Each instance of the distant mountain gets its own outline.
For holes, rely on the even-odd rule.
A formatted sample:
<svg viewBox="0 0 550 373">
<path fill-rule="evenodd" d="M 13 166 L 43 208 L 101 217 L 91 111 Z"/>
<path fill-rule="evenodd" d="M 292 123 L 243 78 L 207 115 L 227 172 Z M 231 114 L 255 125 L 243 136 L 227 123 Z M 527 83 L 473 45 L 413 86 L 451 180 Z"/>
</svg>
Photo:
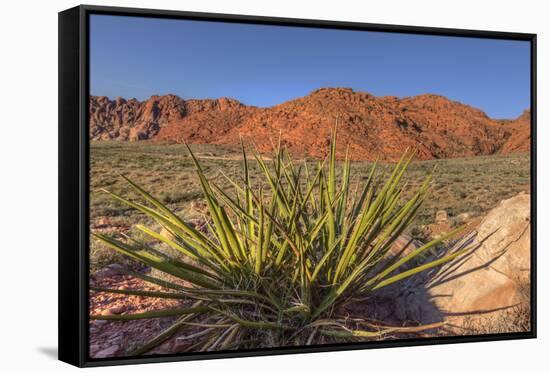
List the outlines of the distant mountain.
<svg viewBox="0 0 550 373">
<path fill-rule="evenodd" d="M 530 126 L 531 118 L 531 114 L 530 110 L 525 110 L 519 117 L 514 120 L 501 120 L 500 123 L 504 128 L 512 134 L 507 141 L 503 145 L 501 149 L 501 153 L 522 152 L 526 152 L 530 151 L 531 135 Z"/>
<path fill-rule="evenodd" d="M 331 130 L 338 121 L 339 144 L 349 146 L 349 153 L 353 159 L 369 159 L 396 160 L 407 147 L 417 147 L 419 158 L 427 159 L 485 155 L 498 153 L 527 152 L 530 148 L 530 110 L 525 111 L 519 118 L 512 120 L 493 120 L 479 109 L 439 96 L 430 94 L 404 98 L 390 97 L 379 97 L 345 88 L 321 88 L 309 95 L 268 108 L 248 106 L 229 98 L 184 100 L 174 95 L 154 96 L 145 101 L 129 100 L 118 98 L 111 100 L 106 97 L 94 96 L 90 97 L 90 135 L 92 140 L 112 140 L 131 141 L 148 140 L 159 141 L 237 145 L 241 136 L 247 142 L 254 143 L 260 151 L 269 151 L 280 134 L 283 143 L 293 154 L 324 158 Z M 340 146 L 341 155 L 345 152 L 345 146 Z"/>
</svg>

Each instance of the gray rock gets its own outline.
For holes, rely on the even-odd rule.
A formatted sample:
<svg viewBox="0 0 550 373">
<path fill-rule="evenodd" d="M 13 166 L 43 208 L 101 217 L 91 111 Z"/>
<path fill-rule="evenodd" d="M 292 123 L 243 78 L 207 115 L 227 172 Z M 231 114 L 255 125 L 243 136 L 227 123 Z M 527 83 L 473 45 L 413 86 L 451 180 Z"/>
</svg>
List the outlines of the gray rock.
<svg viewBox="0 0 550 373">
<path fill-rule="evenodd" d="M 115 263 L 113 263 L 97 271 L 92 275 L 95 280 L 97 280 L 114 276 L 120 274 L 119 270 L 123 269 L 123 266 L 119 264 Z"/>
<path fill-rule="evenodd" d="M 121 348 L 119 345 L 113 345 L 100 351 L 96 353 L 93 357 L 96 358 L 105 358 L 115 356 L 115 354 L 119 352 Z"/>
</svg>

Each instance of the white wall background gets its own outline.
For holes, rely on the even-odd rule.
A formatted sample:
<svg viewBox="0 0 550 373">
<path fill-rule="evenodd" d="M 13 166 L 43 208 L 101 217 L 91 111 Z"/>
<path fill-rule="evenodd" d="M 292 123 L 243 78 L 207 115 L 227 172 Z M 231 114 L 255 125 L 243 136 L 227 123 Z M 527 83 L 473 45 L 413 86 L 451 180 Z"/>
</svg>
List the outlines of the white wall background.
<svg viewBox="0 0 550 373">
<path fill-rule="evenodd" d="M 0 27 L 0 278 L 0 370 L 6 372 L 29 371 L 68 371 L 74 368 L 55 360 L 57 337 L 57 12 L 78 5 L 78 1 L 25 1 L 9 0 L 2 3 Z M 543 371 L 549 367 L 550 335 L 548 314 L 549 256 L 546 252 L 550 243 L 550 232 L 544 212 L 550 210 L 550 196 L 544 193 L 549 180 L 550 142 L 549 120 L 550 32 L 549 12 L 542 0 L 489 1 L 455 0 L 348 1 L 252 0 L 148 1 L 142 0 L 90 1 L 94 4 L 211 12 L 427 26 L 529 32 L 538 34 L 538 188 L 539 338 L 535 340 L 496 342 L 284 356 L 118 367 L 108 369 L 117 372 L 173 371 L 234 372 L 354 371 L 359 372 L 399 371 L 452 372 L 478 371 L 513 372 Z"/>
</svg>

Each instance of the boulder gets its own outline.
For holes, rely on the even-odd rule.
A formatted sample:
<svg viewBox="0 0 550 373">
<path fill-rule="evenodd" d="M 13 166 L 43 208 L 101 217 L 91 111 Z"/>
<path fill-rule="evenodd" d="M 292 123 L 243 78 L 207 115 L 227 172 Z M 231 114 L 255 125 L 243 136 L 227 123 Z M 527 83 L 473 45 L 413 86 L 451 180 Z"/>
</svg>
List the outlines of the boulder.
<svg viewBox="0 0 550 373">
<path fill-rule="evenodd" d="M 478 241 L 483 246 L 475 253 L 479 262 L 488 261 L 497 256 L 502 255 L 499 259 L 491 263 L 491 268 L 518 282 L 529 281 L 530 273 L 530 235 L 531 203 L 529 194 L 523 193 L 503 201 L 494 209 L 489 212 L 478 229 Z"/>
<path fill-rule="evenodd" d="M 499 205 L 488 213 L 481 223 L 477 230 L 477 234 L 472 243 L 472 251 L 457 261 L 462 265 L 451 264 L 442 269 L 441 275 L 432 282 L 430 292 L 440 310 L 447 314 L 475 312 L 485 312 L 501 309 L 515 305 L 521 302 L 521 296 L 520 289 L 529 278 L 530 248 L 530 196 L 526 194 L 521 194 L 510 199 L 502 201 Z"/>
<path fill-rule="evenodd" d="M 503 332 L 514 330 L 514 320 L 507 316 L 512 308 L 529 305 L 525 289 L 529 289 L 530 269 L 530 199 L 529 194 L 520 194 L 512 198 L 503 201 L 486 215 L 475 232 L 449 248 L 448 252 L 465 247 L 472 248 L 468 252 L 452 262 L 436 270 L 423 272 L 382 291 L 380 295 L 382 308 L 376 311 L 381 315 L 385 312 L 395 322 L 414 322 L 425 324 L 444 321 L 464 331 L 465 326 L 471 329 L 467 333 L 484 332 Z"/>
</svg>

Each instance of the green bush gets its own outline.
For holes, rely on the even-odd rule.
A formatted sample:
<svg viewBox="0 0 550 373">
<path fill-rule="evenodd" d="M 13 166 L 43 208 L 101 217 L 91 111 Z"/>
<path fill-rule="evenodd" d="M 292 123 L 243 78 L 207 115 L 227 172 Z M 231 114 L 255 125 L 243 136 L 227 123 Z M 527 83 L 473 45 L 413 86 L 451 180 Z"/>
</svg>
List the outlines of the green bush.
<svg viewBox="0 0 550 373">
<path fill-rule="evenodd" d="M 304 345 L 361 338 L 377 338 L 387 333 L 405 330 L 364 323 L 349 323 L 336 311 L 358 298 L 420 272 L 449 262 L 463 253 L 465 249 L 410 268 L 427 250 L 459 232 L 460 228 L 403 256 L 393 258 L 390 250 L 395 241 L 411 224 L 429 189 L 431 174 L 409 200 L 401 196 L 406 188 L 400 182 L 412 158 L 412 153 L 404 155 L 385 182 L 378 180 L 376 163 L 370 170 L 360 189 L 352 187 L 349 158 L 340 164 L 336 160 L 336 136 L 333 137 L 328 159 L 309 170 L 306 163 L 297 165 L 280 145 L 274 151 L 271 165 L 258 154 L 253 155 L 265 184 L 252 184 L 247 153 L 242 146 L 243 168 L 242 179 L 229 179 L 233 192 L 222 189 L 208 180 L 193 153 L 188 149 L 195 164 L 205 203 L 208 207 L 208 232 L 199 231 L 129 179 L 124 178 L 140 195 L 145 203 L 136 202 L 108 192 L 112 197 L 152 218 L 170 234 L 163 234 L 142 225 L 135 226 L 145 234 L 184 255 L 186 260 L 180 260 L 137 241 L 124 242 L 102 234 L 93 233 L 96 239 L 111 248 L 168 275 L 174 282 L 137 273 L 133 275 L 166 288 L 161 292 L 101 289 L 92 290 L 164 298 L 188 299 L 195 301 L 194 306 L 130 315 L 92 316 L 91 319 L 124 320 L 171 316 L 181 316 L 172 327 L 133 353 L 142 354 L 171 335 L 175 330 L 188 327 L 205 330 L 190 349 L 204 350 Z"/>
</svg>

